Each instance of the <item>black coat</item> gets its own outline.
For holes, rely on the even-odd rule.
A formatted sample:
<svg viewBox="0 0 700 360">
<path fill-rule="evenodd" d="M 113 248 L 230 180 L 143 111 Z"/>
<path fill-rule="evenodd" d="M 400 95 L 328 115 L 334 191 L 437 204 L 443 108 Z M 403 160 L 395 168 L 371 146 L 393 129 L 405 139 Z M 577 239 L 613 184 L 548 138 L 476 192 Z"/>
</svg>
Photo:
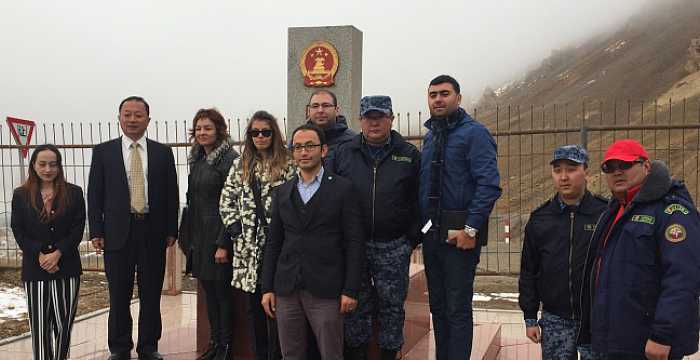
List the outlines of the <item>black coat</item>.
<svg viewBox="0 0 700 360">
<path fill-rule="evenodd" d="M 588 323 L 590 312 L 589 289 L 584 284 L 584 277 L 590 270 L 590 265 L 586 267 L 586 258 L 589 247 L 595 248 L 595 244 L 591 244 L 591 238 L 597 222 L 607 205 L 607 199 L 597 196 L 587 191 L 577 208 L 562 207 L 560 200 L 556 196 L 543 204 L 532 212 L 524 232 L 524 240 L 519 281 L 519 303 L 526 319 L 537 319 L 537 314 L 541 303 L 543 310 L 563 318 L 581 320 L 584 328 L 579 339 L 582 344 L 590 343 Z"/>
<path fill-rule="evenodd" d="M 398 132 L 392 130 L 390 144 L 382 157 L 376 161 L 370 154 L 361 134 L 343 144 L 336 150 L 335 155 L 328 165 L 332 172 L 351 180 L 358 192 L 360 205 L 364 216 L 364 227 L 369 240 L 387 241 L 407 236 L 414 245 L 419 241 L 418 182 L 420 166 L 420 153 L 415 146 L 405 141 Z"/>
<path fill-rule="evenodd" d="M 126 242 L 130 227 L 130 198 L 126 171 L 123 158 L 121 137 L 99 144 L 93 149 L 88 186 L 88 213 L 90 238 L 104 237 L 104 250 L 120 250 Z M 148 239 L 155 245 L 165 249 L 167 236 L 177 236 L 178 228 L 178 213 L 179 207 L 177 177 L 172 150 L 167 145 L 147 139 L 148 168 L 147 177 L 148 184 L 149 230 Z"/>
<path fill-rule="evenodd" d="M 193 276 L 201 280 L 215 280 L 230 279 L 232 271 L 230 260 L 232 256 L 232 243 L 227 233 L 219 213 L 219 201 L 223 187 L 233 161 L 238 155 L 228 142 L 224 142 L 205 157 L 200 145 L 193 145 L 187 194 L 191 241 L 187 255 L 192 266 L 191 270 Z M 218 248 L 217 243 L 228 250 L 229 262 L 217 265 L 214 261 L 214 254 Z"/>
<path fill-rule="evenodd" d="M 29 193 L 23 188 L 15 189 L 12 200 L 11 227 L 16 241 L 23 253 L 22 264 L 22 281 L 42 281 L 79 276 L 82 272 L 81 262 L 78 247 L 82 239 L 85 226 L 85 203 L 82 189 L 76 185 L 68 184 L 67 193 L 69 200 L 69 205 L 62 214 L 47 223 L 42 223 L 39 219 L 39 213 L 33 208 L 28 200 Z M 60 270 L 55 273 L 51 274 L 41 268 L 38 261 L 39 253 L 43 250 L 50 250 L 54 248 L 59 249 L 62 254 L 58 264 Z M 40 210 L 43 206 L 40 193 L 34 201 Z M 54 203 L 53 208 L 58 204 Z"/>
<path fill-rule="evenodd" d="M 270 232 L 265 251 L 262 288 L 263 293 L 274 292 L 279 295 L 288 295 L 296 291 L 299 278 L 304 285 L 304 289 L 319 298 L 337 298 L 342 294 L 357 299 L 365 260 L 363 230 L 359 205 L 351 182 L 326 170 L 319 188 L 310 201 L 309 217 L 305 221 L 297 210 L 293 196 L 297 192 L 298 176 L 280 186 L 273 198 Z"/>
</svg>

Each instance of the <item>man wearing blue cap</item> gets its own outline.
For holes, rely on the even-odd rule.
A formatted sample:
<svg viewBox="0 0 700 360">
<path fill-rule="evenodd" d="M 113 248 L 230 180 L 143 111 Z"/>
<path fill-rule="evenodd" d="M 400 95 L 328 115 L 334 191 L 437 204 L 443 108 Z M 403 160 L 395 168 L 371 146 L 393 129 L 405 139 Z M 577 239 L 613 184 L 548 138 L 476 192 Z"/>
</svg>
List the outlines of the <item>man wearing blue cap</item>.
<svg viewBox="0 0 700 360">
<path fill-rule="evenodd" d="M 358 299 L 358 308 L 344 316 L 345 345 L 344 358 L 348 360 L 366 359 L 368 343 L 372 333 L 372 316 L 376 316 L 379 327 L 378 342 L 382 360 L 394 360 L 403 343 L 404 303 L 407 296 L 410 254 L 418 241 L 419 226 L 417 209 L 418 179 L 420 154 L 416 147 L 407 141 L 397 132 L 391 129 L 394 116 L 390 96 L 366 96 L 361 99 L 360 110 L 360 123 L 362 132 L 351 140 L 339 146 L 329 166 L 335 173 L 351 180 L 360 195 L 358 199 L 364 214 L 364 230 L 366 237 L 366 256 L 367 265 Z"/>
<path fill-rule="evenodd" d="M 556 149 L 551 164 L 551 175 L 557 194 L 533 211 L 525 228 L 519 283 L 519 303 L 524 315 L 526 326 L 526 335 L 531 341 L 542 344 L 542 359 L 576 359 L 577 349 L 583 360 L 596 358 L 590 347 L 590 287 L 585 285 L 583 279 L 592 267 L 585 264 L 588 248 L 596 249 L 596 244 L 591 244 L 591 237 L 597 221 L 607 204 L 607 200 L 591 193 L 586 188 L 586 174 L 588 158 L 586 150 L 578 145 L 565 145 Z M 541 319 L 536 320 L 541 304 L 543 309 Z"/>
</svg>

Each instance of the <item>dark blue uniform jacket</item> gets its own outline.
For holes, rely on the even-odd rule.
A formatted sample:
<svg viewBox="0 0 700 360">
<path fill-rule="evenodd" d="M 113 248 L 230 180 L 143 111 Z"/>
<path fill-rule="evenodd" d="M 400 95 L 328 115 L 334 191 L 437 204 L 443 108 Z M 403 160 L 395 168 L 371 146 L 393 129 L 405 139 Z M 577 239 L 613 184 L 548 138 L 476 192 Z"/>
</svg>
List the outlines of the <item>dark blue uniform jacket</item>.
<svg viewBox="0 0 700 360">
<path fill-rule="evenodd" d="M 643 354 L 648 339 L 671 347 L 671 359 L 694 353 L 698 350 L 698 302 L 700 275 L 700 219 L 696 208 L 684 184 L 671 178 L 665 165 L 660 162 L 654 162 L 650 173 L 632 201 L 625 209 L 620 219 L 612 226 L 606 245 L 604 245 L 606 231 L 612 223 L 620 205 L 617 200 L 613 200 L 597 225 L 592 243 L 599 243 L 598 248 L 589 252 L 588 261 L 592 262 L 593 269 L 590 275 L 593 296 L 591 322 L 593 350 L 610 353 Z"/>
</svg>

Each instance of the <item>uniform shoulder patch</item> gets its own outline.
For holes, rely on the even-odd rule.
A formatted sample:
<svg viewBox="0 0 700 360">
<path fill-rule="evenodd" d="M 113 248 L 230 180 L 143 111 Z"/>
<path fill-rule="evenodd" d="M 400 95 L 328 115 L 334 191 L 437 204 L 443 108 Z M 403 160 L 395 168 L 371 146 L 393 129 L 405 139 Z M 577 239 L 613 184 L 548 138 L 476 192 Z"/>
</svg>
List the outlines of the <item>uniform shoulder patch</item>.
<svg viewBox="0 0 700 360">
<path fill-rule="evenodd" d="M 653 216 L 647 215 L 634 215 L 631 217 L 631 221 L 644 223 L 652 225 L 655 223 L 655 219 Z"/>
<path fill-rule="evenodd" d="M 684 206 L 678 203 L 674 203 L 669 205 L 664 209 L 664 213 L 671 215 L 675 212 L 680 212 L 685 215 L 689 215 L 689 210 Z"/>
<path fill-rule="evenodd" d="M 412 158 L 405 156 L 392 155 L 391 158 L 394 161 L 403 162 L 412 163 Z"/>
<path fill-rule="evenodd" d="M 687 232 L 684 226 L 679 224 L 671 224 L 666 228 L 665 233 L 665 239 L 673 243 L 677 243 L 681 242 L 685 240 L 687 235 Z"/>
</svg>

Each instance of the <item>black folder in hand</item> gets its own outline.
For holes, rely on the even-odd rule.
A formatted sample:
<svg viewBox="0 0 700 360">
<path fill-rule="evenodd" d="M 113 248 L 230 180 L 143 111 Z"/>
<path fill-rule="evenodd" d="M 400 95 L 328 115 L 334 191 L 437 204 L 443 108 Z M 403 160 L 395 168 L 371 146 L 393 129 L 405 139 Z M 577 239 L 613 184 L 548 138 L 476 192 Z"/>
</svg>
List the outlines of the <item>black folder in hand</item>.
<svg viewBox="0 0 700 360">
<path fill-rule="evenodd" d="M 463 230 L 466 224 L 467 211 L 463 210 L 441 210 L 440 223 L 440 238 L 445 241 L 448 237 L 448 230 Z M 485 226 L 477 232 L 476 241 L 479 246 L 487 246 L 488 240 L 488 235 L 487 226 Z"/>
</svg>

